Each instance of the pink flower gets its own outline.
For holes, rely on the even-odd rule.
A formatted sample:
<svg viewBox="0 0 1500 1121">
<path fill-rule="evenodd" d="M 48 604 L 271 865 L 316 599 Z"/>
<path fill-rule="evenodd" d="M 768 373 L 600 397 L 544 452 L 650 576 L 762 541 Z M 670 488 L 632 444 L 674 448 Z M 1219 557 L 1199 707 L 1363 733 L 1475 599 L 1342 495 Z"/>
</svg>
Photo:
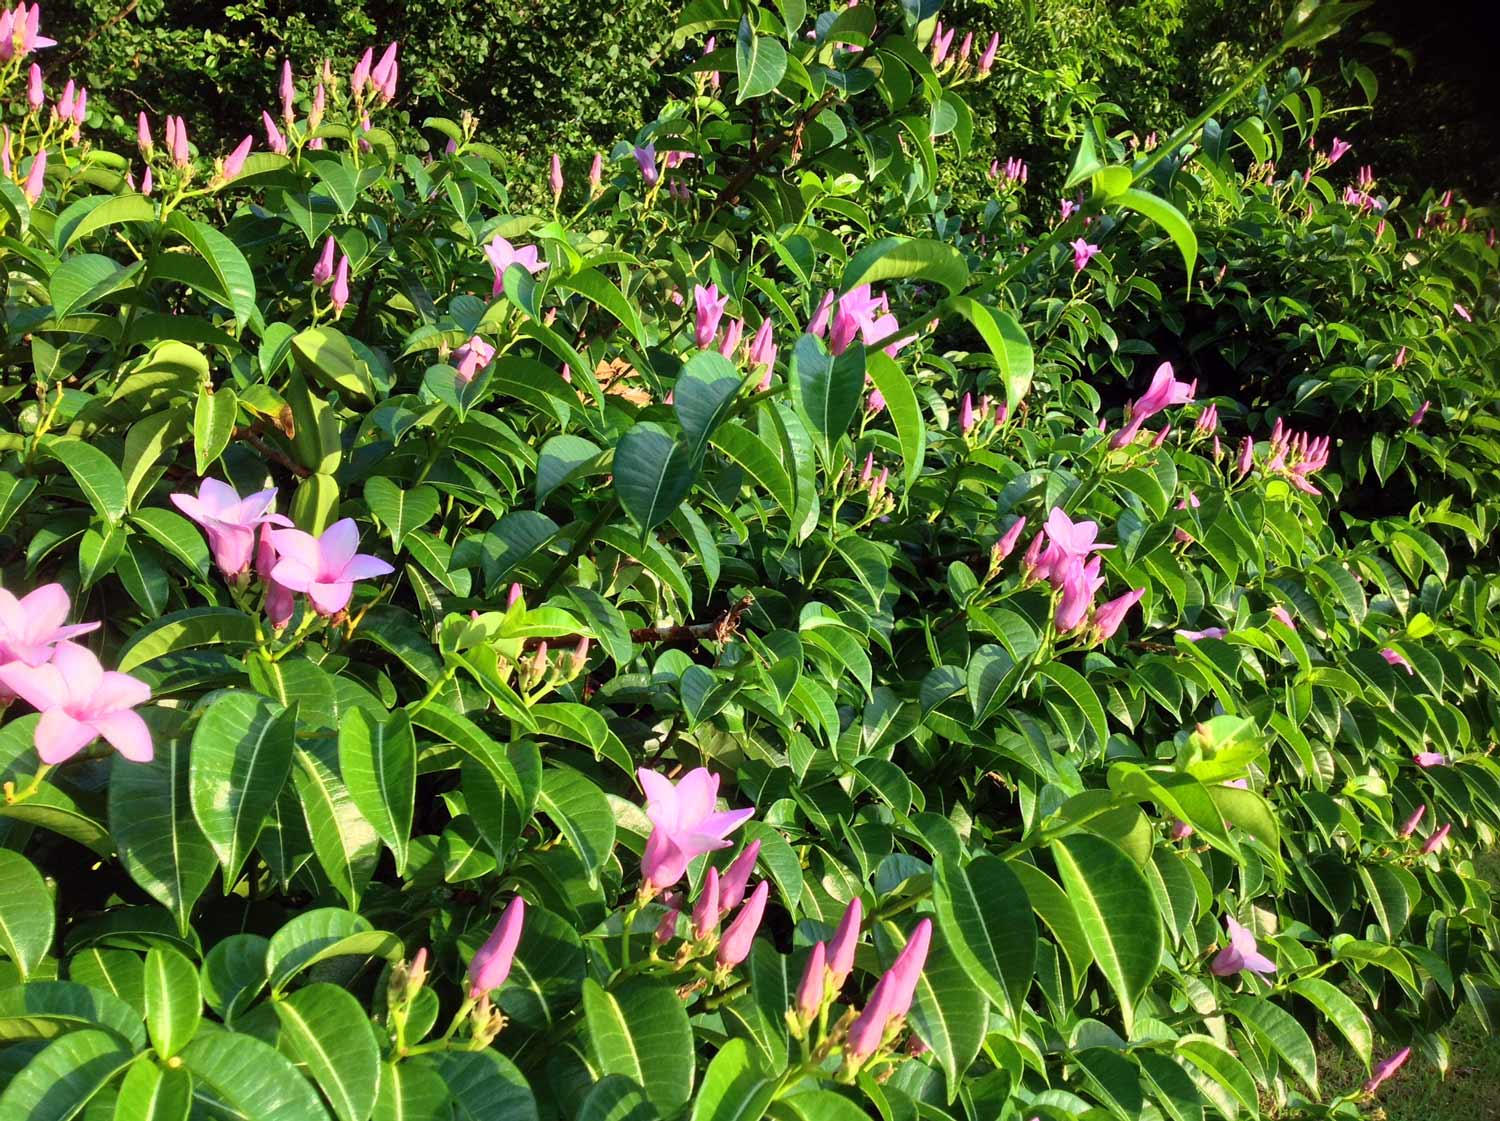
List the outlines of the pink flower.
<svg viewBox="0 0 1500 1121">
<path fill-rule="evenodd" d="M 1403 345 L 1398 351 L 1393 361 L 1394 368 L 1401 368 L 1406 363 L 1408 356 L 1408 348 Z"/>
<path fill-rule="evenodd" d="M 727 836 L 754 814 L 754 808 L 720 812 L 715 809 L 720 778 L 701 766 L 690 771 L 676 784 L 654 771 L 641 767 L 637 773 L 647 799 L 646 812 L 654 827 L 642 859 L 642 870 L 647 883 L 658 891 L 672 886 L 681 878 L 689 861 L 699 855 L 728 846 Z"/>
<path fill-rule="evenodd" d="M 763 319 L 750 344 L 747 356 L 751 368 L 764 365 L 769 373 L 775 362 L 777 351 L 774 341 L 772 321 L 768 317 Z"/>
<path fill-rule="evenodd" d="M 1259 953 L 1256 939 L 1249 929 L 1241 925 L 1231 916 L 1226 915 L 1225 920 L 1230 942 L 1214 958 L 1210 965 L 1210 971 L 1217 976 L 1229 976 L 1246 969 L 1262 974 L 1275 972 L 1276 966 L 1270 959 Z"/>
<path fill-rule="evenodd" d="M 810 1022 L 818 1013 L 823 1003 L 826 977 L 826 945 L 821 941 L 815 944 L 808 959 L 796 993 L 797 1009 L 804 1020 Z"/>
<path fill-rule="evenodd" d="M 660 174 L 656 161 L 657 157 L 654 143 L 649 143 L 643 147 L 637 147 L 633 149 L 633 154 L 639 167 L 643 180 L 648 187 L 655 186 L 659 180 Z"/>
<path fill-rule="evenodd" d="M 484 247 L 484 252 L 494 271 L 494 281 L 492 289 L 492 297 L 504 294 L 504 274 L 511 265 L 519 265 L 533 276 L 547 267 L 546 263 L 539 260 L 538 250 L 535 245 L 525 247 L 518 250 L 504 237 L 498 235 Z"/>
<path fill-rule="evenodd" d="M 451 363 L 455 369 L 458 380 L 466 384 L 481 370 L 489 366 L 496 354 L 496 348 L 481 337 L 476 335 L 470 338 L 466 344 L 454 350 L 451 356 Z"/>
<path fill-rule="evenodd" d="M 19 600 L 7 590 L 0 589 L 0 663 L 20 663 L 33 668 L 44 665 L 51 660 L 56 645 L 97 629 L 101 623 L 66 624 L 70 606 L 68 594 L 61 584 L 53 583 L 36 588 Z"/>
<path fill-rule="evenodd" d="M 1274 605 L 1269 610 L 1270 615 L 1292 630 L 1297 629 L 1294 619 L 1286 609 L 1280 605 Z"/>
<path fill-rule="evenodd" d="M 226 179 L 231 179 L 239 175 L 249 155 L 253 142 L 253 136 L 247 135 L 225 160 L 223 170 Z"/>
<path fill-rule="evenodd" d="M 319 614 L 332 615 L 346 607 L 351 599 L 354 582 L 386 575 L 394 571 L 391 565 L 377 557 L 357 553 L 359 532 L 353 518 L 344 518 L 327 528 L 319 538 L 298 529 L 282 529 L 272 532 L 272 540 L 279 557 L 272 574 L 274 579 L 293 591 L 307 594 Z"/>
<path fill-rule="evenodd" d="M 476 1000 L 485 994 L 501 987 L 509 975 L 522 931 L 525 913 L 525 902 L 518 894 L 508 904 L 489 938 L 476 953 L 470 963 L 468 973 L 470 999 Z"/>
<path fill-rule="evenodd" d="M 1428 752 L 1415 752 L 1413 756 L 1415 764 L 1424 769 L 1449 765 L 1450 759 L 1442 753 Z"/>
<path fill-rule="evenodd" d="M 1073 266 L 1074 272 L 1082 272 L 1089 267 L 1089 261 L 1094 260 L 1094 255 L 1101 249 L 1096 245 L 1091 245 L 1081 238 L 1067 244 L 1073 246 Z"/>
<path fill-rule="evenodd" d="M 1339 139 L 1336 135 L 1331 143 L 1328 159 L 1330 164 L 1335 164 L 1351 149 L 1352 145 Z"/>
<path fill-rule="evenodd" d="M 1253 442 L 1247 434 L 1242 440 L 1237 462 L 1237 468 L 1240 479 L 1248 474 L 1254 465 L 1253 452 Z"/>
<path fill-rule="evenodd" d="M 978 63 L 978 72 L 985 75 L 991 69 L 999 47 L 1000 41 L 999 32 L 994 32 L 991 37 Z"/>
<path fill-rule="evenodd" d="M 941 19 L 937 21 L 931 43 L 931 63 L 934 68 L 941 67 L 948 55 L 956 29 L 951 28 L 944 32 Z"/>
<path fill-rule="evenodd" d="M 1409 426 L 1413 428 L 1419 427 L 1422 423 L 1426 416 L 1430 406 L 1430 400 L 1424 400 L 1420 406 L 1413 412 L 1409 420 Z"/>
<path fill-rule="evenodd" d="M 963 434 L 967 435 L 974 426 L 975 422 L 975 415 L 971 393 L 966 392 L 962 399 L 960 414 L 960 429 Z"/>
<path fill-rule="evenodd" d="M 859 1063 L 874 1053 L 881 1045 L 890 1014 L 894 983 L 889 972 L 881 977 L 860 1015 L 849 1028 L 845 1050 L 847 1059 L 855 1063 Z"/>
<path fill-rule="evenodd" d="M 1414 674 L 1414 669 L 1408 660 L 1396 650 L 1390 647 L 1380 649 L 1380 655 L 1390 666 L 1403 668 L 1410 675 Z"/>
<path fill-rule="evenodd" d="M 553 153 L 550 160 L 549 183 L 555 199 L 561 196 L 564 186 L 564 181 L 559 154 Z"/>
<path fill-rule="evenodd" d="M 741 903 L 750 877 L 753 872 L 761 846 L 760 840 L 753 840 L 743 848 L 720 879 L 719 896 L 719 909 L 721 914 L 726 914 Z"/>
<path fill-rule="evenodd" d="M 1455 313 L 1467 322 L 1472 322 L 1472 316 L 1468 309 L 1462 304 L 1455 302 L 1453 306 Z"/>
<path fill-rule="evenodd" d="M 1422 855 L 1430 854 L 1436 851 L 1447 839 L 1451 830 L 1451 823 L 1445 823 L 1428 838 L 1422 849 Z M 3 670 L 0 670 L 0 677 L 3 677 Z M 37 734 L 40 738 L 40 727 Z"/>
<path fill-rule="evenodd" d="M 28 104 L 32 111 L 40 110 L 45 100 L 45 91 L 42 74 L 39 66 L 34 63 L 29 66 L 28 81 Z"/>
<path fill-rule="evenodd" d="M 367 48 L 352 70 L 350 82 L 351 86 L 351 93 L 358 96 L 369 81 L 373 59 L 373 48 Z"/>
<path fill-rule="evenodd" d="M 1193 835 L 1195 831 L 1192 826 L 1180 820 L 1174 819 L 1170 834 L 1171 840 L 1178 841 L 1184 840 Z"/>
<path fill-rule="evenodd" d="M 1157 369 L 1147 390 L 1131 407 L 1132 418 L 1145 419 L 1169 407 L 1191 402 L 1195 396 L 1197 383 L 1177 381 L 1171 362 L 1164 362 Z"/>
<path fill-rule="evenodd" d="M 720 344 L 719 351 L 722 356 L 732 361 L 743 337 L 744 319 L 734 319 L 725 329 L 724 336 Z"/>
<path fill-rule="evenodd" d="M 1058 601 L 1055 616 L 1055 624 L 1060 635 L 1070 633 L 1082 623 L 1097 591 L 1105 583 L 1104 578 L 1100 574 L 1101 558 L 1095 555 L 1086 564 L 1074 556 L 1064 560 L 1061 581 L 1062 593 Z"/>
<path fill-rule="evenodd" d="M 277 555 L 270 536 L 273 531 L 269 524 L 259 527 L 254 567 L 256 574 L 265 585 L 266 591 L 264 608 L 273 628 L 279 631 L 291 621 L 295 606 L 295 594 L 290 589 L 271 578 L 277 562 Z"/>
<path fill-rule="evenodd" d="M 1427 807 L 1425 803 L 1419 805 L 1416 809 L 1403 824 L 1398 835 L 1403 839 L 1411 836 L 1426 813 Z"/>
<path fill-rule="evenodd" d="M 1062 221 L 1066 221 L 1077 209 L 1077 205 L 1073 200 L 1064 198 L 1060 204 L 1060 217 Z"/>
<path fill-rule="evenodd" d="M 101 736 L 131 762 L 151 762 L 154 750 L 147 725 L 132 708 L 149 700 L 150 688 L 143 682 L 127 674 L 104 670 L 93 653 L 81 646 L 64 640 L 56 646 L 50 663 L 34 667 L 18 660 L 0 667 L 0 683 L 42 713 L 35 730 L 34 744 L 43 763 L 53 765 L 66 761 Z"/>
<path fill-rule="evenodd" d="M 180 493 L 169 495 L 172 503 L 204 530 L 218 566 L 226 578 L 234 579 L 250 567 L 255 546 L 255 529 L 262 524 L 292 526 L 291 521 L 285 516 L 269 512 L 277 493 L 275 488 L 266 489 L 243 498 L 229 485 L 211 478 L 203 478 L 196 496 Z"/>
<path fill-rule="evenodd" d="M 862 901 L 856 896 L 849 904 L 829 945 L 828 954 L 828 964 L 831 985 L 834 992 L 840 989 L 853 969 L 856 948 L 859 942 L 862 917 Z"/>
<path fill-rule="evenodd" d="M 728 296 L 719 294 L 716 284 L 710 284 L 707 288 L 694 284 L 695 343 L 699 349 L 709 348 L 717 334 L 719 325 L 727 306 Z"/>
<path fill-rule="evenodd" d="M 28 7 L 23 1 L 14 9 L 0 13 L 0 61 L 23 57 L 33 50 L 55 46 L 57 41 L 38 35 L 40 12 L 39 3 Z"/>
<path fill-rule="evenodd" d="M 282 103 L 282 115 L 289 125 L 295 116 L 294 109 L 295 88 L 291 65 L 289 61 L 284 60 L 280 78 L 279 91 Z"/>
<path fill-rule="evenodd" d="M 315 285 L 321 287 L 331 281 L 335 270 L 335 256 L 337 248 L 334 236 L 328 235 L 312 273 L 312 279 Z"/>
<path fill-rule="evenodd" d="M 275 121 L 267 112 L 263 111 L 262 117 L 268 145 L 275 154 L 286 155 L 289 149 L 286 139 L 278 128 Z"/>
<path fill-rule="evenodd" d="M 323 83 L 319 82 L 315 87 L 313 101 L 308 120 L 308 127 L 310 131 L 317 131 L 322 121 L 326 107 L 326 91 Z"/>
<path fill-rule="evenodd" d="M 932 921 L 924 917 L 915 927 L 909 939 L 890 967 L 889 974 L 892 978 L 892 992 L 889 1012 L 891 1016 L 904 1016 L 910 1008 L 930 946 L 932 930 Z"/>
<path fill-rule="evenodd" d="M 138 113 L 137 132 L 137 140 L 140 151 L 148 157 L 153 149 L 153 142 L 146 114 L 142 111 Z"/>
<path fill-rule="evenodd" d="M 709 866 L 697 901 L 692 912 L 693 937 L 700 941 L 705 940 L 717 929 L 720 915 L 720 885 L 718 870 Z"/>
<path fill-rule="evenodd" d="M 340 315 L 350 299 L 350 287 L 349 283 L 350 263 L 347 254 L 341 254 L 340 258 L 334 277 L 330 294 L 330 300 L 336 315 Z"/>
<path fill-rule="evenodd" d="M 726 930 L 718 946 L 716 961 L 719 966 L 725 968 L 736 966 L 748 956 L 756 933 L 762 921 L 769 893 L 769 881 L 762 880 Z"/>
<path fill-rule="evenodd" d="M 1027 519 L 1021 516 L 1013 522 L 995 544 L 992 550 L 992 561 L 997 564 L 1002 561 L 1013 552 L 1025 528 Z"/>
<path fill-rule="evenodd" d="M 396 93 L 399 68 L 396 56 L 399 48 L 399 43 L 393 41 L 388 45 L 381 58 L 371 70 L 370 81 L 378 90 L 383 101 L 388 102 L 393 99 Z"/>
<path fill-rule="evenodd" d="M 1222 639 L 1227 635 L 1227 629 L 1220 627 L 1212 627 L 1201 630 L 1178 629 L 1173 633 L 1191 642 L 1196 642 L 1206 638 Z"/>
<path fill-rule="evenodd" d="M 1114 636 L 1129 610 L 1142 598 L 1145 588 L 1136 588 L 1099 606 L 1096 611 L 1093 622 L 1095 641 L 1102 641 Z"/>
<path fill-rule="evenodd" d="M 39 149 L 33 157 L 23 191 L 28 202 L 35 203 L 41 198 L 45 185 L 45 173 L 47 162 L 47 154 L 45 149 Z"/>
<path fill-rule="evenodd" d="M 591 163 L 588 177 L 588 181 L 592 192 L 597 192 L 602 182 L 602 154 L 596 152 Z"/>
<path fill-rule="evenodd" d="M 1412 1049 L 1408 1046 L 1403 1048 L 1376 1064 L 1371 1076 L 1363 1085 L 1363 1091 L 1368 1094 L 1372 1094 L 1386 1081 L 1395 1074 L 1407 1060 Z"/>
<path fill-rule="evenodd" d="M 831 290 L 827 290 L 819 303 L 806 329 L 808 333 L 821 338 L 826 334 L 836 294 Z"/>
</svg>

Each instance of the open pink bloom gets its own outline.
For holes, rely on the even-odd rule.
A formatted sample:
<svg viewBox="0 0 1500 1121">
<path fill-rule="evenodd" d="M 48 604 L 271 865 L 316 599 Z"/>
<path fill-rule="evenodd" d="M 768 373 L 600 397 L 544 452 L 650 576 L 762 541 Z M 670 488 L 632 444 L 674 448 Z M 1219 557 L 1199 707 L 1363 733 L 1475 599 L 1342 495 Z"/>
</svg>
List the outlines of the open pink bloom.
<svg viewBox="0 0 1500 1121">
<path fill-rule="evenodd" d="M 353 582 L 389 574 L 394 571 L 392 565 L 374 556 L 357 553 L 359 532 L 353 518 L 344 518 L 328 527 L 319 538 L 295 528 L 273 531 L 272 539 L 279 558 L 272 574 L 274 579 L 289 589 L 307 594 L 320 614 L 331 615 L 345 608 L 352 598 Z"/>
<path fill-rule="evenodd" d="M 1259 952 L 1257 942 L 1252 932 L 1240 924 L 1231 916 L 1225 916 L 1226 928 L 1230 937 L 1229 944 L 1220 950 L 1210 965 L 1210 971 L 1217 976 L 1229 976 L 1243 970 L 1264 974 L 1275 972 L 1276 964 Z"/>
<path fill-rule="evenodd" d="M 223 171 L 226 179 L 232 179 L 240 174 L 249 155 L 253 142 L 253 137 L 248 134 L 224 161 Z"/>
<path fill-rule="evenodd" d="M 1082 624 L 1097 591 L 1106 582 L 1100 574 L 1101 558 L 1095 555 L 1086 563 L 1075 557 L 1069 557 L 1062 563 L 1061 587 L 1062 593 L 1056 605 L 1055 624 L 1059 634 L 1068 634 Z"/>
<path fill-rule="evenodd" d="M 498 235 L 484 247 L 484 252 L 494 271 L 494 281 L 492 289 L 492 297 L 504 294 L 504 274 L 511 265 L 519 265 L 533 276 L 547 267 L 546 262 L 539 261 L 538 250 L 535 245 L 525 247 L 518 250 L 504 237 Z"/>
<path fill-rule="evenodd" d="M 1430 400 L 1424 400 L 1420 406 L 1413 412 L 1409 420 L 1410 427 L 1415 428 L 1420 426 L 1425 418 L 1430 407 Z"/>
<path fill-rule="evenodd" d="M 1132 418 L 1147 418 L 1169 407 L 1190 402 L 1195 398 L 1197 382 L 1185 382 L 1177 380 L 1170 362 L 1164 362 L 1157 369 L 1147 390 L 1131 407 Z"/>
<path fill-rule="evenodd" d="M 292 526 L 291 521 L 285 516 L 269 512 L 277 493 L 274 487 L 241 498 L 232 486 L 211 478 L 201 480 L 197 496 L 179 493 L 169 495 L 172 503 L 204 530 L 218 566 L 225 577 L 234 578 L 245 572 L 253 559 L 256 527 L 265 524 Z"/>
<path fill-rule="evenodd" d="M 40 4 L 28 6 L 23 2 L 14 9 L 0 13 L 0 61 L 24 57 L 33 50 L 56 46 L 56 41 L 39 35 Z"/>
<path fill-rule="evenodd" d="M 1032 574 L 1040 579 L 1046 579 L 1060 589 L 1069 570 L 1069 560 L 1085 561 L 1091 552 L 1114 547 L 1096 543 L 1098 524 L 1087 520 L 1074 523 L 1059 506 L 1051 511 L 1042 531 L 1048 543 L 1044 552 L 1040 552 L 1031 566 Z"/>
<path fill-rule="evenodd" d="M 654 827 L 642 859 L 643 873 L 648 884 L 659 891 L 671 887 L 681 878 L 689 861 L 699 855 L 728 846 L 727 836 L 754 815 L 754 808 L 720 812 L 716 810 L 720 776 L 700 767 L 688 772 L 675 784 L 659 773 L 643 768 L 638 769 L 638 776 L 647 798 L 646 812 Z"/>
<path fill-rule="evenodd" d="M 1145 588 L 1136 588 L 1099 606 L 1095 612 L 1093 623 L 1095 641 L 1102 641 L 1111 637 L 1116 633 L 1128 612 L 1143 596 Z"/>
<path fill-rule="evenodd" d="M 1070 243 L 1070 247 L 1074 250 L 1075 270 L 1081 272 L 1088 264 L 1092 257 L 1099 252 L 1099 246 L 1088 242 L 1084 238 L 1079 238 Z"/>
<path fill-rule="evenodd" d="M 36 588 L 19 600 L 9 591 L 0 588 L 0 663 L 17 662 L 33 668 L 44 665 L 50 661 L 56 645 L 97 629 L 101 623 L 66 624 L 70 606 L 68 594 L 61 584 L 53 583 Z"/>
<path fill-rule="evenodd" d="M 719 909 L 721 914 L 726 914 L 740 904 L 743 899 L 750 877 L 755 867 L 761 845 L 760 840 L 753 840 L 743 848 L 721 878 L 719 888 Z"/>
<path fill-rule="evenodd" d="M 1442 753 L 1428 752 L 1416 752 L 1413 757 L 1416 764 L 1423 769 L 1447 765 L 1450 761 L 1448 757 Z"/>
<path fill-rule="evenodd" d="M 1073 200 L 1064 198 L 1060 203 L 1060 217 L 1062 221 L 1066 221 L 1077 209 L 1077 205 Z"/>
<path fill-rule="evenodd" d="M 1332 140 L 1328 157 L 1330 164 L 1335 164 L 1351 149 L 1352 145 L 1339 139 L 1336 135 Z"/>
<path fill-rule="evenodd" d="M 715 283 L 705 287 L 694 284 L 695 342 L 699 349 L 706 349 L 711 345 L 718 332 L 718 328 L 728 304 L 728 294 L 721 296 Z"/>
<path fill-rule="evenodd" d="M 1427 808 L 1425 803 L 1420 804 L 1417 808 L 1403 824 L 1399 832 L 1400 838 L 1409 838 L 1413 833 L 1425 814 Z"/>
<path fill-rule="evenodd" d="M 1196 642 L 1206 638 L 1222 639 L 1227 635 L 1227 629 L 1220 627 L 1212 627 L 1201 630 L 1178 629 L 1173 633 L 1191 642 Z"/>
<path fill-rule="evenodd" d="M 1460 303 L 1455 302 L 1453 306 L 1455 313 L 1467 322 L 1472 322 L 1472 316 L 1468 309 Z"/>
<path fill-rule="evenodd" d="M 909 1010 L 929 951 L 932 932 L 932 921 L 924 917 L 916 926 L 907 942 L 890 967 L 889 974 L 893 978 L 890 1010 L 890 1016 L 904 1016 Z"/>
<path fill-rule="evenodd" d="M 1410 675 L 1414 675 L 1414 669 L 1410 663 L 1402 654 L 1390 647 L 1380 649 L 1380 655 L 1390 666 L 1403 668 Z"/>
<path fill-rule="evenodd" d="M 735 967 L 748 956 L 756 933 L 762 921 L 769 893 L 769 882 L 762 880 L 726 930 L 719 944 L 716 956 L 716 963 L 722 967 Z"/>
<path fill-rule="evenodd" d="M 1387 1058 L 1376 1064 L 1371 1077 L 1364 1083 L 1362 1088 L 1365 1093 L 1373 1093 L 1386 1081 L 1395 1074 L 1407 1060 L 1412 1049 L 1408 1046 L 1402 1048 Z"/>
<path fill-rule="evenodd" d="M 643 180 L 648 187 L 655 186 L 659 180 L 660 174 L 657 164 L 657 155 L 653 141 L 642 147 L 634 147 L 633 154 L 639 167 Z"/>
<path fill-rule="evenodd" d="M 507 905 L 491 935 L 471 960 L 468 971 L 470 999 L 476 999 L 502 986 L 510 973 L 522 930 L 525 914 L 524 900 L 518 895 Z"/>
<path fill-rule="evenodd" d="M 496 354 L 496 348 L 481 337 L 477 335 L 470 337 L 467 343 L 451 352 L 451 363 L 455 369 L 458 380 L 467 384 L 480 371 L 489 366 Z"/>
<path fill-rule="evenodd" d="M 894 984 L 891 975 L 889 971 L 881 977 L 861 1013 L 849 1028 L 845 1050 L 846 1058 L 857 1063 L 872 1055 L 881 1045 L 887 1024 L 890 1018 Z"/>
<path fill-rule="evenodd" d="M 832 988 L 837 993 L 853 969 L 856 948 L 860 940 L 862 917 L 862 901 L 856 896 L 849 904 L 829 945 L 828 952 L 828 966 Z"/>
<path fill-rule="evenodd" d="M 149 700 L 150 688 L 143 682 L 127 674 L 104 670 L 95 655 L 83 646 L 63 640 L 54 649 L 51 662 L 35 667 L 18 661 L 0 665 L 0 684 L 41 712 L 33 740 L 42 762 L 53 765 L 66 761 L 101 736 L 131 762 L 151 762 L 154 750 L 147 725 L 132 708 Z"/>
<path fill-rule="evenodd" d="M 1445 823 L 1428 838 L 1421 851 L 1424 855 L 1433 853 L 1446 841 L 1451 830 L 1451 823 Z M 40 736 L 40 728 L 37 732 Z"/>
<path fill-rule="evenodd" d="M 805 1020 L 810 1021 L 818 1012 L 823 1002 L 826 979 L 826 947 L 822 941 L 815 944 L 808 959 L 796 993 L 797 1010 Z"/>
</svg>

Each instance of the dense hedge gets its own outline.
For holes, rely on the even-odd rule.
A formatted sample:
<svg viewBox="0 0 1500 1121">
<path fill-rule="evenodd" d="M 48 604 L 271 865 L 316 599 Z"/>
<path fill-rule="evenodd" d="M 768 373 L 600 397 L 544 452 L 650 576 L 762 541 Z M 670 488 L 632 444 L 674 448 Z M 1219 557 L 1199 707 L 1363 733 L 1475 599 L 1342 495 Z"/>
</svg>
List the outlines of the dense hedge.
<svg viewBox="0 0 1500 1121">
<path fill-rule="evenodd" d="M 1310 3 L 1176 130 L 1079 102 L 1069 140 L 1038 151 L 1032 172 L 951 194 L 952 172 L 992 158 L 969 102 L 1015 70 L 985 23 L 938 24 L 935 9 L 691 0 L 674 33 L 684 59 L 653 119 L 628 119 L 594 165 L 533 173 L 467 117 L 428 120 L 420 150 L 407 146 L 400 49 L 375 46 L 352 74 L 300 59 L 254 92 L 275 136 L 194 150 L 191 125 L 146 114 L 126 145 L 92 124 L 101 91 L 32 83 L 29 64 L 53 51 L 11 12 L 0 221 L 7 287 L 0 406 L 0 1118 L 484 1118 L 1063 1121 L 1358 1117 L 1404 1064 L 1447 1065 L 1446 1024 L 1465 1006 L 1493 1027 L 1500 1008 L 1500 924 L 1474 858 L 1500 831 L 1500 633 L 1492 533 L 1500 503 L 1497 250 L 1488 212 L 1441 188 L 1398 195 L 1344 138 L 1366 95 L 1355 63 L 1316 83 L 1295 62 L 1336 33 L 1358 5 Z M 1348 1087 L 1320 1078 L 1317 1042 L 1346 1048 L 1368 1079 Z"/>
</svg>

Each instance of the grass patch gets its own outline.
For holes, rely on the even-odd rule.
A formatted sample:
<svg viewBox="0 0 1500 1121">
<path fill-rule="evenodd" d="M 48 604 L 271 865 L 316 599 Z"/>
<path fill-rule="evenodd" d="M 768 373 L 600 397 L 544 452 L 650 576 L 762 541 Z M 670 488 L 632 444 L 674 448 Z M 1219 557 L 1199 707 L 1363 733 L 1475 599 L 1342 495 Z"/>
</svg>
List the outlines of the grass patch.
<svg viewBox="0 0 1500 1121">
<path fill-rule="evenodd" d="M 1414 1052 L 1407 1065 L 1382 1087 L 1376 1101 L 1367 1107 L 1370 1117 L 1384 1116 L 1387 1121 L 1500 1121 L 1500 1038 L 1485 1030 L 1472 1011 L 1466 1008 L 1449 1028 L 1452 1062 L 1446 1078 Z M 1321 1049 L 1318 1062 L 1324 1089 L 1330 1096 L 1359 1086 L 1368 1075 L 1350 1052 L 1331 1044 Z"/>
</svg>

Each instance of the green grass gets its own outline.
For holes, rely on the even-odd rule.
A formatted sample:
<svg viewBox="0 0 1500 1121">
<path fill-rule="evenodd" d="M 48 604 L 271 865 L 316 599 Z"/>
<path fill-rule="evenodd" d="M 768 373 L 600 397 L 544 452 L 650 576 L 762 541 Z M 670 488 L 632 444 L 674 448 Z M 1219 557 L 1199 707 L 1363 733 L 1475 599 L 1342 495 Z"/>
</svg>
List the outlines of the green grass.
<svg viewBox="0 0 1500 1121">
<path fill-rule="evenodd" d="M 1448 1030 L 1452 1062 L 1446 1078 L 1415 1053 L 1404 1067 L 1380 1089 L 1376 1101 L 1366 1108 L 1371 1118 L 1385 1117 L 1386 1121 L 1500 1121 L 1500 1037 L 1489 1034 L 1467 1008 Z M 1319 1067 L 1325 1093 L 1330 1096 L 1359 1086 L 1367 1076 L 1361 1065 L 1347 1050 L 1328 1045 L 1319 1055 Z"/>
</svg>

